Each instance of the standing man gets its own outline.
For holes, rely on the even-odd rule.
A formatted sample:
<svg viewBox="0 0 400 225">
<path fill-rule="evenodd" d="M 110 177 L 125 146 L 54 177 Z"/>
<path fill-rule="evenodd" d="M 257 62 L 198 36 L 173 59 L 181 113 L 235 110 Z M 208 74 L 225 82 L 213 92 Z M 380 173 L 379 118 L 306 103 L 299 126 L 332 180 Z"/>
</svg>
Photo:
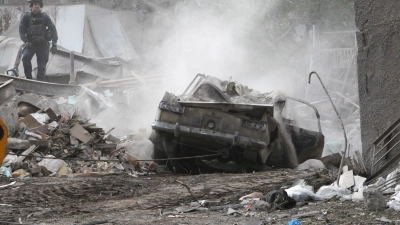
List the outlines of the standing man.
<svg viewBox="0 0 400 225">
<path fill-rule="evenodd" d="M 47 14 L 41 11 L 43 4 L 42 0 L 28 0 L 29 6 L 31 8 L 31 12 L 26 13 L 21 20 L 19 29 L 20 37 L 25 44 L 23 51 L 22 59 L 24 68 L 24 72 L 27 79 L 32 79 L 32 65 L 31 61 L 33 57 L 36 53 L 38 69 L 37 74 L 37 80 L 45 81 L 45 75 L 46 65 L 49 59 L 49 41 L 52 40 L 52 44 L 51 51 L 54 55 L 57 51 L 57 44 L 58 37 L 56 28 Z"/>
</svg>

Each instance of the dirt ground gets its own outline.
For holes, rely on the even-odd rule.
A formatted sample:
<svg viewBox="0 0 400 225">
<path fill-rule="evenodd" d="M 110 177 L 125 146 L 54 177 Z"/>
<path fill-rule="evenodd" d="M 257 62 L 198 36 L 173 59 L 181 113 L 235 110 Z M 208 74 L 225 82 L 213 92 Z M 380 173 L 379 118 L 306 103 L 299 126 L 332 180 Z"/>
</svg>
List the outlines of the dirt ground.
<svg viewBox="0 0 400 225">
<path fill-rule="evenodd" d="M 139 224 L 264 224 L 286 224 L 299 214 L 319 211 L 315 215 L 298 219 L 304 224 L 386 224 L 377 220 L 382 217 L 395 221 L 400 217 L 396 212 L 388 210 L 379 213 L 366 211 L 364 203 L 356 203 L 349 201 L 343 202 L 337 199 L 328 201 L 311 201 L 302 206 L 287 210 L 263 211 L 248 211 L 244 208 L 240 209 L 242 215 L 227 215 L 227 210 L 212 211 L 207 209 L 183 213 L 178 213 L 175 208 L 200 200 L 208 200 L 214 202 L 206 207 L 230 204 L 238 204 L 241 196 L 257 191 L 264 193 L 283 187 L 290 187 L 296 178 L 303 178 L 317 190 L 320 186 L 332 183 L 328 170 L 309 171 L 283 170 L 275 170 L 252 173 L 231 174 L 221 173 L 194 175 L 182 175 L 168 172 L 165 169 L 155 175 L 135 177 L 124 174 L 93 177 L 57 178 L 27 178 L 17 181 L 13 188 L 0 189 L 0 224 Z M 3 178 L 1 184 L 9 182 Z M 184 185 L 188 187 L 190 191 Z"/>
</svg>

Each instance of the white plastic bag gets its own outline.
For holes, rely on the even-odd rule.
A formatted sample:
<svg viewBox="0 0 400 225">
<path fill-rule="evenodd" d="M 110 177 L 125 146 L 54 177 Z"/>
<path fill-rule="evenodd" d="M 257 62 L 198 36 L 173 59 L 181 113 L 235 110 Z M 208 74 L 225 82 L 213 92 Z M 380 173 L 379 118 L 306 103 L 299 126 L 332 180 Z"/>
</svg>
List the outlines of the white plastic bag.
<svg viewBox="0 0 400 225">
<path fill-rule="evenodd" d="M 304 185 L 297 185 L 285 190 L 287 192 L 288 196 L 292 198 L 298 202 L 305 201 L 311 199 L 315 197 L 314 190 L 312 186 Z"/>
<path fill-rule="evenodd" d="M 353 202 L 357 202 L 364 201 L 364 195 L 363 197 L 364 187 L 362 187 L 358 189 L 358 191 L 353 193 L 352 196 L 352 200 Z"/>
<path fill-rule="evenodd" d="M 394 200 L 390 201 L 387 203 L 387 205 L 388 207 L 395 210 L 396 211 L 400 211 L 400 201 Z"/>
<path fill-rule="evenodd" d="M 322 161 L 315 159 L 310 159 L 300 164 L 297 169 L 300 170 L 315 169 L 313 168 L 317 169 L 319 168 L 321 169 L 325 168 L 325 166 L 322 162 Z"/>
<path fill-rule="evenodd" d="M 330 199 L 336 196 L 337 196 L 348 199 L 348 195 L 351 195 L 351 192 L 348 190 L 347 189 L 336 186 L 336 181 L 333 185 L 329 186 L 323 186 L 318 190 L 316 194 L 319 198 L 324 199 Z"/>
</svg>

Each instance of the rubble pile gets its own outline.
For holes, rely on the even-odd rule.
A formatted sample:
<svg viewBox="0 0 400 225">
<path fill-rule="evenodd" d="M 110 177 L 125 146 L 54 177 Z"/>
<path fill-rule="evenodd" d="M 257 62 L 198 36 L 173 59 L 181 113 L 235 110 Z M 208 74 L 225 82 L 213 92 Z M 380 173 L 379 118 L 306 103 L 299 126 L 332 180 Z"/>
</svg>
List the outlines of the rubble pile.
<svg viewBox="0 0 400 225">
<path fill-rule="evenodd" d="M 311 221 L 322 221 L 329 222 L 329 218 L 331 213 L 322 207 L 330 202 L 340 201 L 344 205 L 348 205 L 351 203 L 344 203 L 351 201 L 353 205 L 360 205 L 359 208 L 364 208 L 372 214 L 386 210 L 400 211 L 400 186 L 390 182 L 400 172 L 400 168 L 388 175 L 386 179 L 381 177 L 375 183 L 367 185 L 366 178 L 353 174 L 353 170 L 349 170 L 347 166 L 345 166 L 341 175 L 339 181 L 330 180 L 331 184 L 322 186 L 316 191 L 314 190 L 315 184 L 307 184 L 306 180 L 299 178 L 295 179 L 291 187 L 282 187 L 276 190 L 256 192 L 249 193 L 233 201 L 224 204 L 211 199 L 187 203 L 176 208 L 172 211 L 163 211 L 163 215 L 172 218 L 178 218 L 191 217 L 184 214 L 217 211 L 233 217 L 250 217 L 248 224 L 260 224 L 281 222 L 290 221 L 286 224 L 306 224 Z M 307 209 L 319 204 L 322 206 L 319 210 L 313 210 Z M 375 220 L 386 222 L 394 222 L 382 217 Z M 327 169 L 317 169 L 326 173 Z"/>
<path fill-rule="evenodd" d="M 8 177 L 21 177 L 31 176 L 35 177 L 50 176 L 76 176 L 79 174 L 105 174 L 126 172 L 135 175 L 143 175 L 148 173 L 148 166 L 143 166 L 140 160 L 135 156 L 125 151 L 125 147 L 128 142 L 132 142 L 135 135 L 130 135 L 120 138 L 111 134 L 112 129 L 106 131 L 90 122 L 90 118 L 63 111 L 58 115 L 52 108 L 40 108 L 34 105 L 24 101 L 18 101 L 18 117 L 19 129 L 13 136 L 8 138 L 8 142 L 7 149 L 8 153 L 1 168 L 0 175 L 4 175 Z M 152 163 L 152 168 L 149 169 L 153 172 L 157 171 Z"/>
</svg>

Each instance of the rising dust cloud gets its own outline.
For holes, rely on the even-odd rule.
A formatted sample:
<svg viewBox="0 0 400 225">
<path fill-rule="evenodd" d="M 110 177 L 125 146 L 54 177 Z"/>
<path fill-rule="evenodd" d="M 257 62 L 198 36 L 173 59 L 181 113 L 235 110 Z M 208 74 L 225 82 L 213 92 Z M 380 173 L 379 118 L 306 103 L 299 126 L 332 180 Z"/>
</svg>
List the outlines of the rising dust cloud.
<svg viewBox="0 0 400 225">
<path fill-rule="evenodd" d="M 155 74 L 166 73 L 164 80 L 164 87 L 158 89 L 143 87 L 134 92 L 130 96 L 129 114 L 127 118 L 120 118 L 111 122 L 108 114 L 104 113 L 102 121 L 108 127 L 116 127 L 121 130 L 129 129 L 135 132 L 144 127 L 149 134 L 151 130 L 150 124 L 154 119 L 159 102 L 166 91 L 176 94 L 181 94 L 197 73 L 214 76 L 222 80 L 233 80 L 263 93 L 278 90 L 289 96 L 303 99 L 308 80 L 310 49 L 312 45 L 312 30 L 306 30 L 302 24 L 295 27 L 294 37 L 290 36 L 279 40 L 279 43 L 274 42 L 271 34 L 275 25 L 264 16 L 275 11 L 279 1 L 275 0 L 266 1 L 260 0 L 245 1 L 237 0 L 225 0 L 215 1 L 197 0 L 195 1 L 176 1 L 172 7 L 168 7 L 162 12 L 155 10 L 150 13 L 157 14 L 161 18 L 164 29 L 160 30 L 159 36 L 154 43 L 150 42 L 146 44 L 152 46 L 151 51 L 146 52 L 145 63 L 152 65 L 146 68 L 146 74 Z M 301 41 L 306 44 L 300 48 L 293 47 L 293 40 Z M 328 140 L 342 139 L 342 134 L 338 133 L 333 137 L 328 137 Z M 118 112 L 113 112 L 111 118 L 118 118 Z M 313 111 L 309 110 L 310 115 L 315 115 Z M 315 124 L 312 130 L 317 130 Z M 325 135 L 330 135 L 322 130 Z M 321 94 L 325 93 L 321 88 Z"/>
</svg>

